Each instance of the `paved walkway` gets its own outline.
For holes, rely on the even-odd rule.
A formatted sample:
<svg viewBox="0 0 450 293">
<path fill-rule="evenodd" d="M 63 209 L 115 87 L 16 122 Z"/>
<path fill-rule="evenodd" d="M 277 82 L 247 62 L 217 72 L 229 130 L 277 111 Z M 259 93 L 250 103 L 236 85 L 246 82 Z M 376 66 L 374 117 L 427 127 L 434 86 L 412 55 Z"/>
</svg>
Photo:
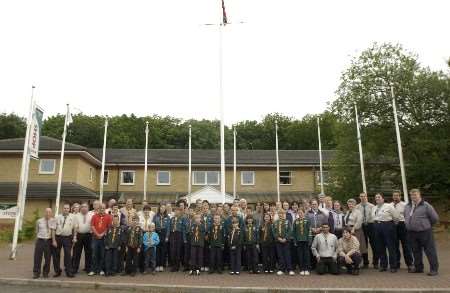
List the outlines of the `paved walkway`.
<svg viewBox="0 0 450 293">
<path fill-rule="evenodd" d="M 79 274 L 75 279 L 69 279 L 62 275 L 59 279 L 50 278 L 45 281 L 51 286 L 61 286 L 61 283 L 71 284 L 67 287 L 74 289 L 76 284 L 84 284 L 85 289 L 101 288 L 138 286 L 142 288 L 147 285 L 154 288 L 165 288 L 170 292 L 169 288 L 175 287 L 186 292 L 189 287 L 211 289 L 240 288 L 247 292 L 249 287 L 265 291 L 270 290 L 279 291 L 297 289 L 330 289 L 335 290 L 347 288 L 374 290 L 378 292 L 384 289 L 440 289 L 450 293 L 450 243 L 448 234 L 439 234 L 438 251 L 440 263 L 440 275 L 435 277 L 430 277 L 425 274 L 408 274 L 405 268 L 400 269 L 398 273 L 385 272 L 381 273 L 373 269 L 363 270 L 360 276 L 341 275 L 337 276 L 327 275 L 321 276 L 314 274 L 308 277 L 301 276 L 252 275 L 243 272 L 240 276 L 203 274 L 199 276 L 189 276 L 184 273 L 175 273 L 165 272 L 154 275 L 136 275 L 136 277 L 102 277 L 98 276 L 90 277 L 83 273 Z M 32 268 L 33 243 L 27 243 L 20 246 L 16 261 L 8 261 L 9 250 L 8 245 L 0 246 L 0 284 L 8 284 L 16 280 L 16 285 L 34 285 L 45 284 L 43 278 L 37 281 L 31 280 Z"/>
</svg>

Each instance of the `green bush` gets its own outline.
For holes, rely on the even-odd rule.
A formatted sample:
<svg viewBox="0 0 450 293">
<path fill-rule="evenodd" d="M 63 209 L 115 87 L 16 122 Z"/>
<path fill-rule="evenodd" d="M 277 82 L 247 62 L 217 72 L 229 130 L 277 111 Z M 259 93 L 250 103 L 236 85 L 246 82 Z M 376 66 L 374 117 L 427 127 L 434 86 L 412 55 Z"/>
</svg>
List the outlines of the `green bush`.
<svg viewBox="0 0 450 293">
<path fill-rule="evenodd" d="M 34 239 L 35 237 L 35 228 L 36 222 L 39 218 L 39 213 L 37 209 L 33 212 L 33 218 L 30 220 L 23 223 L 22 229 L 19 233 L 18 240 L 20 242 Z M 3 242 L 12 242 L 14 230 L 13 229 L 9 229 L 9 230 L 0 231 L 0 241 Z"/>
</svg>

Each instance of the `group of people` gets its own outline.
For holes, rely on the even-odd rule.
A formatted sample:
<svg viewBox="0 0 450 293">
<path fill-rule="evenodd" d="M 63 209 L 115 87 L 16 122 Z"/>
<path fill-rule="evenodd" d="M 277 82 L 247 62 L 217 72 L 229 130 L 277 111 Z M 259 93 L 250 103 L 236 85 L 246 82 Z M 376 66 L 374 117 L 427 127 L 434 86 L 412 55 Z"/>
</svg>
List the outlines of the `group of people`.
<svg viewBox="0 0 450 293">
<path fill-rule="evenodd" d="M 60 255 L 64 251 L 64 270 L 67 277 L 73 277 L 79 272 L 81 256 L 84 250 L 84 271 L 90 276 L 97 275 L 112 276 L 118 274 L 135 276 L 138 272 L 145 274 L 169 270 L 175 272 L 182 269 L 192 275 L 222 273 L 226 267 L 231 275 L 238 275 L 244 270 L 250 273 L 270 273 L 295 275 L 297 268 L 301 276 L 308 276 L 313 269 L 319 274 L 329 273 L 333 274 L 346 273 L 358 275 L 361 268 L 369 268 L 368 246 L 372 248 L 372 267 L 381 271 L 396 272 L 400 267 L 401 258 L 400 247 L 409 273 L 424 273 L 422 254 L 424 250 L 430 264 L 430 275 L 438 275 L 438 260 L 431 227 L 438 221 L 438 215 L 432 206 L 422 199 L 419 189 L 410 190 L 411 201 L 407 204 L 401 200 L 401 192 L 393 191 L 391 203 L 385 203 L 383 193 L 375 194 L 375 204 L 370 203 L 365 193 L 359 194 L 359 203 L 354 199 L 347 200 L 345 210 L 340 201 L 321 195 L 317 198 L 297 202 L 257 203 L 253 210 L 244 198 L 229 204 L 211 204 L 206 200 L 188 204 L 183 200 L 177 201 L 173 207 L 171 203 L 161 203 L 155 211 L 144 201 L 141 210 L 136 210 L 132 199 L 128 199 L 123 207 L 119 207 L 115 199 L 110 199 L 107 204 L 95 201 L 90 211 L 88 203 L 63 204 L 62 213 L 54 217 L 50 208 L 45 209 L 45 216 L 37 220 L 33 278 L 48 277 L 52 260 L 55 278 L 62 274 Z"/>
</svg>

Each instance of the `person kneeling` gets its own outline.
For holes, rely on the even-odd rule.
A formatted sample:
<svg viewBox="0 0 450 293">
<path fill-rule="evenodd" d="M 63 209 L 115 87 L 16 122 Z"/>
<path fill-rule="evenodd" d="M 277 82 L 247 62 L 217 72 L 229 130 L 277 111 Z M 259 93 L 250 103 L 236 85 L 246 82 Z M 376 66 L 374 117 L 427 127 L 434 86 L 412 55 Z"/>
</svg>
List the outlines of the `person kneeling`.
<svg viewBox="0 0 450 293">
<path fill-rule="evenodd" d="M 338 240 L 338 263 L 339 269 L 345 266 L 347 270 L 347 273 L 355 275 L 359 275 L 359 268 L 362 258 L 359 249 L 360 244 L 357 238 L 351 234 L 351 229 L 346 227 L 343 231 L 343 237 Z"/>
<path fill-rule="evenodd" d="M 337 237 L 333 234 L 329 233 L 330 228 L 328 224 L 326 223 L 321 225 L 321 233 L 316 235 L 313 241 L 311 249 L 313 254 L 317 258 L 317 263 L 316 270 L 319 275 L 325 274 L 327 272 L 333 274 L 338 274 L 337 265 L 336 258 L 337 260 Z"/>
</svg>

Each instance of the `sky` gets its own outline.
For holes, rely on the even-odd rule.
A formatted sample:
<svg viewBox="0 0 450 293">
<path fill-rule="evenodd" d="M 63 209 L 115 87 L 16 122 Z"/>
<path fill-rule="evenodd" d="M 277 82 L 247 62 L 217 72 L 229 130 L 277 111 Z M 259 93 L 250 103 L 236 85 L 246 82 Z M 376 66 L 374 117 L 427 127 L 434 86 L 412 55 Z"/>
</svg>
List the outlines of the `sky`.
<svg viewBox="0 0 450 293">
<path fill-rule="evenodd" d="M 32 84 L 36 86 L 35 97 L 47 116 L 65 112 L 65 105 L 69 102 L 73 113 L 106 115 L 133 114 L 138 116 L 151 115 L 169 115 L 185 119 L 220 118 L 219 63 L 219 28 L 213 25 L 221 20 L 221 0 L 78 0 L 74 1 L 58 0 L 1 0 L 0 5 L 0 112 L 12 112 L 25 116 L 29 107 Z M 269 113 L 278 112 L 295 118 L 322 112 L 333 99 L 341 74 L 349 65 L 352 58 L 375 42 L 401 43 L 405 48 L 418 54 L 421 63 L 434 69 L 447 70 L 445 60 L 450 56 L 449 19 L 450 1 L 424 0 L 331 1 L 271 0 L 225 0 L 228 19 L 232 24 L 223 28 L 223 89 L 225 121 L 227 125 L 244 120 L 259 120 Z"/>
</svg>

